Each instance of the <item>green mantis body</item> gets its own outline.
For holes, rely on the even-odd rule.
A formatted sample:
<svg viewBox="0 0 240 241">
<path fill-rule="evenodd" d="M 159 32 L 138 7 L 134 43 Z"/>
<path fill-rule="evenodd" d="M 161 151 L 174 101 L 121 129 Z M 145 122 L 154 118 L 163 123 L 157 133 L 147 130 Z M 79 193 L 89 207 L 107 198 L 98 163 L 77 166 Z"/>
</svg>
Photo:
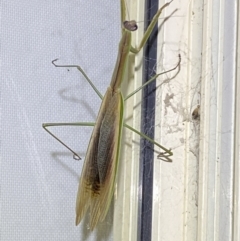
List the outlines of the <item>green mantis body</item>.
<svg viewBox="0 0 240 241">
<path fill-rule="evenodd" d="M 111 82 L 103 98 L 99 92 L 98 92 L 80 67 L 75 65 L 63 66 L 53 64 L 57 67 L 76 67 L 83 74 L 102 100 L 102 102 L 95 125 L 92 123 L 61 123 L 55 124 L 53 123 L 43 124 L 44 129 L 50 133 L 56 139 L 66 146 L 46 128 L 50 126 L 67 125 L 95 126 L 93 130 L 87 151 L 78 189 L 76 204 L 76 224 L 77 226 L 90 208 L 90 229 L 93 230 L 99 221 L 103 221 L 108 211 L 113 195 L 119 159 L 121 137 L 123 125 L 145 138 L 164 150 L 171 157 L 172 152 L 163 147 L 145 135 L 123 123 L 124 101 L 120 88 L 125 76 L 125 71 L 129 54 L 131 52 L 135 54 L 139 52 L 146 42 L 163 9 L 171 3 L 166 3 L 162 8 L 158 10 L 147 30 L 138 48 L 131 47 L 131 33 L 130 29 L 132 25 L 126 28 L 122 27 L 122 36 L 119 45 L 118 55 L 111 81 Z M 124 0 L 121 0 L 121 16 L 122 22 L 127 24 L 132 22 L 125 22 L 125 5 Z M 155 79 L 157 75 L 124 99 L 126 100 L 142 88 Z M 171 70 L 175 69 L 179 66 L 180 60 L 178 65 Z M 67 147 L 69 149 L 77 156 L 77 154 Z"/>
<path fill-rule="evenodd" d="M 121 136 L 123 124 L 123 118 L 124 100 L 120 88 L 125 72 L 126 64 L 131 44 L 131 33 L 128 31 L 124 31 L 119 46 L 119 52 L 110 86 L 108 88 L 102 102 L 90 141 L 87 152 L 78 191 L 76 207 L 76 224 L 78 224 L 81 220 L 89 206 L 91 214 L 90 228 L 93 229 L 99 220 L 103 221 L 106 215 L 112 198 L 117 169 L 118 165 L 120 145 Z"/>
</svg>

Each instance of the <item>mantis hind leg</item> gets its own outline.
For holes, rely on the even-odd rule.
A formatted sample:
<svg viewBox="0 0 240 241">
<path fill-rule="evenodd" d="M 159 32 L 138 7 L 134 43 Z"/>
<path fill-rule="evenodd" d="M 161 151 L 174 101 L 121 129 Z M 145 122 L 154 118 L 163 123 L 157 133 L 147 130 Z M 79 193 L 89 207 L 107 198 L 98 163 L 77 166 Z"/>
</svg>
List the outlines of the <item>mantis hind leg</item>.
<svg viewBox="0 0 240 241">
<path fill-rule="evenodd" d="M 164 150 L 164 152 L 160 152 L 158 156 L 158 158 L 164 158 L 163 160 L 170 162 L 172 160 L 169 157 L 173 155 L 173 154 L 170 148 L 168 151 L 168 149 L 156 142 L 152 139 L 146 135 L 142 133 L 130 126 L 124 123 L 123 126 L 129 129 L 137 134 L 143 138 L 147 140 L 153 144 L 157 146 L 163 150 Z"/>
<path fill-rule="evenodd" d="M 88 122 L 77 122 L 73 123 L 43 123 L 42 126 L 44 129 L 46 131 L 60 143 L 65 147 L 71 152 L 72 152 L 74 156 L 73 155 L 74 159 L 79 160 L 81 159 L 81 157 L 67 145 L 62 141 L 48 129 L 46 128 L 53 126 L 94 126 L 95 124 L 96 123 Z"/>
</svg>

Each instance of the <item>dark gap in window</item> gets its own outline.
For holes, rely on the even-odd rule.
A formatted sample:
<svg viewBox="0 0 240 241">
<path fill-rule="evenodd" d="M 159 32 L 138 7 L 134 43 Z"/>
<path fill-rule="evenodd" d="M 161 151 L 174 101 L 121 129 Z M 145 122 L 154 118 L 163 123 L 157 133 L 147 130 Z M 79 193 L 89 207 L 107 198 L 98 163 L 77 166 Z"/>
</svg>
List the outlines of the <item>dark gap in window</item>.
<svg viewBox="0 0 240 241">
<path fill-rule="evenodd" d="M 153 188 L 153 162 L 154 154 L 153 150 L 154 148 L 153 144 L 149 142 L 144 139 L 141 139 L 140 167 L 139 190 L 139 208 L 138 231 L 138 240 L 145 241 L 151 241 L 152 219 L 152 210 Z M 155 113 L 155 108 L 156 82 L 154 81 L 144 88 L 142 93 L 142 122 L 141 131 L 146 134 L 151 138 L 154 139 Z M 157 55 L 157 40 L 158 28 L 157 23 L 150 37 L 146 44 L 144 49 L 143 74 L 143 83 L 147 81 L 155 74 L 155 70 Z M 158 0 L 145 0 L 145 7 L 146 10 L 145 15 L 145 31 L 158 9 Z"/>
</svg>

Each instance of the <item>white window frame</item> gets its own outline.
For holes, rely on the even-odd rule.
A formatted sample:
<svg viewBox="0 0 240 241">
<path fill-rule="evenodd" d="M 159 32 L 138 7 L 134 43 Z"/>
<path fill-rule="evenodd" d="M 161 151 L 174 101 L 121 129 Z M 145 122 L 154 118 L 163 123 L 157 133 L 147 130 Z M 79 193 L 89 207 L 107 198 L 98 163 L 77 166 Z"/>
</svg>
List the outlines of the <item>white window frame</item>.
<svg viewBox="0 0 240 241">
<path fill-rule="evenodd" d="M 174 10 L 178 9 L 163 25 L 158 35 L 159 39 L 159 60 L 162 61 L 158 72 L 165 70 L 177 62 L 177 53 L 182 55 L 181 70 L 177 76 L 166 84 L 161 85 L 166 76 L 158 79 L 157 99 L 155 127 L 155 139 L 167 147 L 172 148 L 174 154 L 172 163 L 165 163 L 156 158 L 154 162 L 154 192 L 152 228 L 152 240 L 196 240 L 200 241 L 225 240 L 240 240 L 239 223 L 239 175 L 240 171 L 239 164 L 240 157 L 239 146 L 239 112 L 240 103 L 238 98 L 240 89 L 239 81 L 239 58 L 237 54 L 239 50 L 239 14 L 240 10 L 238 1 L 215 0 L 203 1 L 173 1 L 169 7 L 164 11 L 164 17 L 169 16 Z M 132 203 L 127 205 L 126 213 L 130 212 L 134 221 L 136 214 L 137 197 L 132 194 L 137 194 L 137 188 L 134 183 L 138 181 L 135 171 L 138 166 L 137 157 L 132 158 L 136 164 L 131 163 L 128 176 L 131 188 L 128 194 L 124 193 Z M 136 223 L 131 224 L 130 220 L 126 225 L 125 236 L 128 240 L 137 240 L 133 233 L 136 229 Z M 133 121 L 135 126 L 140 127 L 138 119 L 140 109 L 134 108 Z M 192 113 L 200 104 L 200 119 L 192 120 Z M 137 86 L 142 73 L 140 69 L 136 74 L 135 82 Z M 143 15 L 138 4 L 134 9 Z M 138 106 L 139 98 L 136 96 L 134 107 Z M 135 154 L 131 152 L 132 155 L 138 155 L 138 148 L 134 146 Z M 166 1 L 159 1 L 159 6 L 163 5 Z M 137 38 L 141 36 L 142 32 L 138 31 Z M 165 96 L 169 97 L 167 105 Z M 173 76 L 168 73 L 167 78 Z"/>
</svg>

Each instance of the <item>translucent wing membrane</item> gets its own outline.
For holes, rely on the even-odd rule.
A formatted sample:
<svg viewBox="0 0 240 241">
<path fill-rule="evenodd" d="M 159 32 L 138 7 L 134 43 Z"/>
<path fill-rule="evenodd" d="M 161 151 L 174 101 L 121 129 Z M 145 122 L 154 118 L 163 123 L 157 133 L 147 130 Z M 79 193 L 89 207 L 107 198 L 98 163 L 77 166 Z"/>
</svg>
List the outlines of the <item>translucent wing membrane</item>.
<svg viewBox="0 0 240 241">
<path fill-rule="evenodd" d="M 104 97 L 92 135 L 90 141 L 86 156 L 78 190 L 76 205 L 76 225 L 78 225 L 89 208 L 90 208 L 90 228 L 92 231 L 99 221 L 103 221 L 107 213 L 112 198 L 119 157 L 120 137 L 121 136 L 123 109 L 123 99 L 120 92 L 113 92 L 112 88 L 109 87 Z"/>
</svg>

